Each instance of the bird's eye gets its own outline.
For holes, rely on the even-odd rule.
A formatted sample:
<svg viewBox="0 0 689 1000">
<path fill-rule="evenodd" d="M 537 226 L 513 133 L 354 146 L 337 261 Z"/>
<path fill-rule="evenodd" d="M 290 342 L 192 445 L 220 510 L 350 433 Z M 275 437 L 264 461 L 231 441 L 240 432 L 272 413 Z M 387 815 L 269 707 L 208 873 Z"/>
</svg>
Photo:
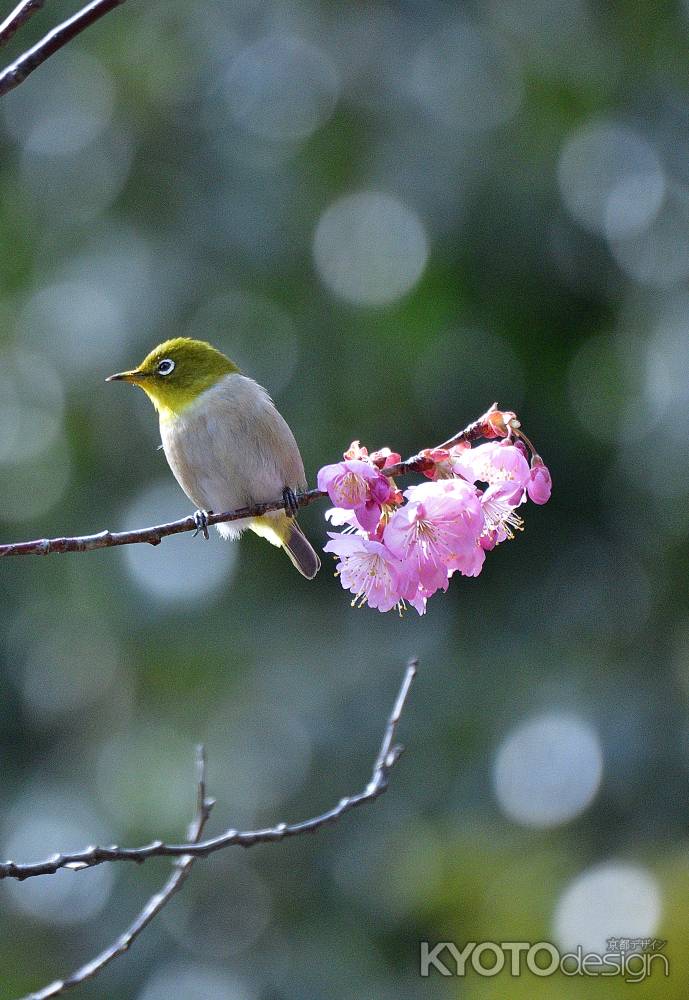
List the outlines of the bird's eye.
<svg viewBox="0 0 689 1000">
<path fill-rule="evenodd" d="M 164 359 L 159 362 L 157 366 L 157 373 L 162 376 L 168 375 L 175 369 L 175 364 L 173 360 L 169 359 Z"/>
</svg>

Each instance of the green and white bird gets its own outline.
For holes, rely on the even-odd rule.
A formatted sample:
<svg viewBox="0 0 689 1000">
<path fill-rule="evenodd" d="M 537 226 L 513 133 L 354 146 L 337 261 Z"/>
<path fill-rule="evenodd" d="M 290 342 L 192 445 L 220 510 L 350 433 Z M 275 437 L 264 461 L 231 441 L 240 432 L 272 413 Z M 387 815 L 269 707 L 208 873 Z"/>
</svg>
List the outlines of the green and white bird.
<svg viewBox="0 0 689 1000">
<path fill-rule="evenodd" d="M 152 350 L 137 368 L 110 376 L 106 381 L 125 381 L 143 388 L 158 412 L 162 445 L 171 469 L 182 489 L 198 509 L 197 521 L 205 529 L 204 515 L 211 510 L 218 513 L 284 498 L 287 509 L 216 525 L 223 538 L 236 538 L 247 528 L 284 550 L 300 573 L 310 580 L 317 574 L 321 561 L 294 519 L 295 493 L 307 486 L 303 464 L 294 436 L 264 388 L 240 372 L 237 366 L 225 355 L 204 341 L 175 337 Z"/>
</svg>

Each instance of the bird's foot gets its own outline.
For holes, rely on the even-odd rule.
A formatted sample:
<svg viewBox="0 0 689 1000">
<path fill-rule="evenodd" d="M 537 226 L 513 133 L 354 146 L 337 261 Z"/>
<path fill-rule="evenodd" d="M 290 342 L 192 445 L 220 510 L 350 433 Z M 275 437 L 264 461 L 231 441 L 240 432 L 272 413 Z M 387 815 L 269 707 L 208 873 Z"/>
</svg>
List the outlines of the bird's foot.
<svg viewBox="0 0 689 1000">
<path fill-rule="evenodd" d="M 196 526 L 196 530 L 193 537 L 195 538 L 201 533 L 206 540 L 209 540 L 208 521 L 208 515 L 214 513 L 211 511 L 206 511 L 199 509 L 194 514 L 194 521 Z"/>
<path fill-rule="evenodd" d="M 286 514 L 291 517 L 295 517 L 299 509 L 299 505 L 297 497 L 294 491 L 290 487 L 285 487 L 282 494 Z"/>
</svg>

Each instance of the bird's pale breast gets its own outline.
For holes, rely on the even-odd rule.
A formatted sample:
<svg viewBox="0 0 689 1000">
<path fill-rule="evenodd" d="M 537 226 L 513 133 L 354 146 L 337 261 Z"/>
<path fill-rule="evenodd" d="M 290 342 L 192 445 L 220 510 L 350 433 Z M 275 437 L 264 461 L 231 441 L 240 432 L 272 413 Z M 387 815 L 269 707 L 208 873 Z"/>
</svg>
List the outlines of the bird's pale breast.
<svg viewBox="0 0 689 1000">
<path fill-rule="evenodd" d="M 240 374 L 230 374 L 204 393 L 180 414 L 173 417 L 161 417 L 160 426 L 163 447 L 169 464 L 182 489 L 198 508 L 219 512 L 279 498 L 285 485 L 297 491 L 306 485 L 302 460 L 292 432 L 264 390 L 252 380 Z"/>
</svg>

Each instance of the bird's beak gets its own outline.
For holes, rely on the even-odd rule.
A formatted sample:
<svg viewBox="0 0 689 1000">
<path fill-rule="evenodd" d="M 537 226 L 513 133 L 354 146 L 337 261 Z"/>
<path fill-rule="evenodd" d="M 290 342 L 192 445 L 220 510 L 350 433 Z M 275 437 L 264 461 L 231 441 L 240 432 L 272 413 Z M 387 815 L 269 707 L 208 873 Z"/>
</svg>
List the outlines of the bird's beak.
<svg viewBox="0 0 689 1000">
<path fill-rule="evenodd" d="M 143 378 L 145 373 L 137 369 L 132 370 L 114 374 L 105 379 L 106 382 L 119 381 L 123 381 L 135 384 L 141 379 Z"/>
</svg>

